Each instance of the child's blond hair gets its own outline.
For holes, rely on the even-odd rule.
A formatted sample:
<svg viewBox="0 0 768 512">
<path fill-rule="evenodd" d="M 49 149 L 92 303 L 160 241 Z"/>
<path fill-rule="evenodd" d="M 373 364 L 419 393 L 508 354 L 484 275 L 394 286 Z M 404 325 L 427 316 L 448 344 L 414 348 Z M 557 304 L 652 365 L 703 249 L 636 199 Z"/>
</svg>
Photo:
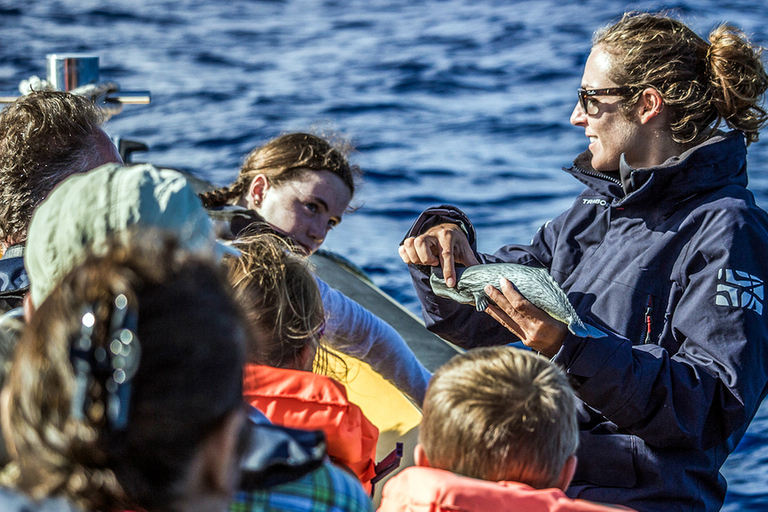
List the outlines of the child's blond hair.
<svg viewBox="0 0 768 512">
<path fill-rule="evenodd" d="M 474 478 L 495 481 L 507 480 L 525 483 L 535 488 L 553 487 L 568 457 L 575 453 L 578 444 L 577 399 L 563 372 L 545 358 L 529 351 L 508 347 L 478 348 L 454 357 L 434 374 L 426 393 L 420 432 L 420 441 L 431 466 Z"/>
</svg>

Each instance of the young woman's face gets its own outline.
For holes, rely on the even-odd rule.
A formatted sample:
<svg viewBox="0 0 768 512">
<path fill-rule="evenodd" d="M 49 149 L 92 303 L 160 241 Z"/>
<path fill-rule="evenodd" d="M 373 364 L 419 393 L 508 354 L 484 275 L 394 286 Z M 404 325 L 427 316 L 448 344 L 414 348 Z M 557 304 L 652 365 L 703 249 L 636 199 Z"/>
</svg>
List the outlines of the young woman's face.
<svg viewBox="0 0 768 512">
<path fill-rule="evenodd" d="M 289 235 L 311 254 L 320 247 L 329 231 L 341 222 L 343 216 L 352 198 L 352 193 L 340 177 L 329 171 L 318 171 L 308 170 L 301 174 L 299 178 L 276 186 L 269 182 L 264 175 L 257 175 L 252 182 L 247 200 L 247 207 L 256 211 L 269 223 L 279 230 Z"/>
<path fill-rule="evenodd" d="M 627 163 L 636 167 L 642 167 L 645 161 L 646 151 L 640 133 L 640 123 L 628 118 L 618 110 L 623 99 L 619 96 L 597 96 L 592 99 L 597 103 L 598 111 L 592 115 L 587 115 L 578 101 L 570 119 L 571 124 L 584 128 L 585 134 L 590 140 L 589 149 L 593 155 L 591 163 L 594 169 L 603 172 L 618 171 L 621 154 L 626 154 Z M 620 87 L 607 76 L 612 64 L 610 54 L 598 46 L 592 50 L 586 62 L 581 85 L 582 89 L 601 89 Z M 630 115 L 634 115 L 634 110 Z"/>
</svg>

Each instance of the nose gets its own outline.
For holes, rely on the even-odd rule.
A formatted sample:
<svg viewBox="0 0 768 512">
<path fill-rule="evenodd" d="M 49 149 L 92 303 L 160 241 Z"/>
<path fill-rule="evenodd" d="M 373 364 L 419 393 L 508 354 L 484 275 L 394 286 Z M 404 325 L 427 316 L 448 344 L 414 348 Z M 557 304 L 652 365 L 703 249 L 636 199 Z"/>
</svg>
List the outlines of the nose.
<svg viewBox="0 0 768 512">
<path fill-rule="evenodd" d="M 575 126 L 586 126 L 586 118 L 587 118 L 586 114 L 582 108 L 580 103 L 577 101 L 575 106 L 570 117 L 570 123 Z"/>
<path fill-rule="evenodd" d="M 325 237 L 330 229 L 328 223 L 328 219 L 323 218 L 323 216 L 317 216 L 310 224 L 307 234 L 314 240 L 319 244 L 323 242 Z"/>
</svg>

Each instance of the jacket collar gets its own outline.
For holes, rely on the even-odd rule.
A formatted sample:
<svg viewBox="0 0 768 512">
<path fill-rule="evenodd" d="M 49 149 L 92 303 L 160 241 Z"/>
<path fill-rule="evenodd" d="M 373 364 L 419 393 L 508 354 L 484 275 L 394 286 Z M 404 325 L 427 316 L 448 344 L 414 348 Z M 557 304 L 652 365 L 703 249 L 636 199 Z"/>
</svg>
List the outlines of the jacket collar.
<svg viewBox="0 0 768 512">
<path fill-rule="evenodd" d="M 688 150 L 679 156 L 671 158 L 658 166 L 636 169 L 628 165 L 622 154 L 619 171 L 615 173 L 601 173 L 594 170 L 589 163 L 592 155 L 588 151 L 577 157 L 572 168 L 566 170 L 597 192 L 614 198 L 614 205 L 628 205 L 640 201 L 646 204 L 650 202 L 677 202 L 694 194 L 720 188 L 730 184 L 746 187 L 747 183 L 745 138 L 741 132 L 733 131 L 726 133 L 718 133 L 703 143 Z"/>
</svg>

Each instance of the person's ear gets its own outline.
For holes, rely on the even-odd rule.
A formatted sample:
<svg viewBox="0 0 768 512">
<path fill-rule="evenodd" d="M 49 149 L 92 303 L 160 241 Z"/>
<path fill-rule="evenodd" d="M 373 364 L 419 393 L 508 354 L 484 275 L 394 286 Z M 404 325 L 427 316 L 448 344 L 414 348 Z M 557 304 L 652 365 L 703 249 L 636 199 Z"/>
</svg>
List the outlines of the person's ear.
<svg viewBox="0 0 768 512">
<path fill-rule="evenodd" d="M 577 459 L 576 454 L 569 456 L 562 468 L 554 486 L 555 487 L 565 491 L 570 484 L 574 475 L 576 469 L 577 463 Z"/>
<path fill-rule="evenodd" d="M 25 295 L 23 301 L 23 309 L 24 319 L 26 323 L 29 323 L 36 309 L 32 300 L 31 295 L 31 291 L 28 291 Z"/>
<path fill-rule="evenodd" d="M 425 451 L 422 444 L 418 443 L 414 449 L 414 462 L 415 466 L 422 467 L 432 467 L 428 459 Z"/>
<path fill-rule="evenodd" d="M 235 489 L 239 472 L 239 461 L 240 455 L 237 450 L 238 442 L 245 418 L 243 410 L 239 408 L 230 413 L 216 429 L 209 434 L 203 442 L 202 451 L 202 461 L 203 481 L 209 488 L 209 492 L 220 494 L 231 494 Z"/>
<path fill-rule="evenodd" d="M 253 210 L 257 210 L 260 206 L 270 186 L 268 178 L 263 174 L 257 174 L 252 180 L 249 187 L 247 197 L 247 207 Z"/>
<path fill-rule="evenodd" d="M 645 124 L 649 122 L 661 113 L 664 107 L 663 99 L 660 93 L 654 88 L 648 86 L 642 93 L 638 102 L 638 113 L 641 124 Z"/>
</svg>

